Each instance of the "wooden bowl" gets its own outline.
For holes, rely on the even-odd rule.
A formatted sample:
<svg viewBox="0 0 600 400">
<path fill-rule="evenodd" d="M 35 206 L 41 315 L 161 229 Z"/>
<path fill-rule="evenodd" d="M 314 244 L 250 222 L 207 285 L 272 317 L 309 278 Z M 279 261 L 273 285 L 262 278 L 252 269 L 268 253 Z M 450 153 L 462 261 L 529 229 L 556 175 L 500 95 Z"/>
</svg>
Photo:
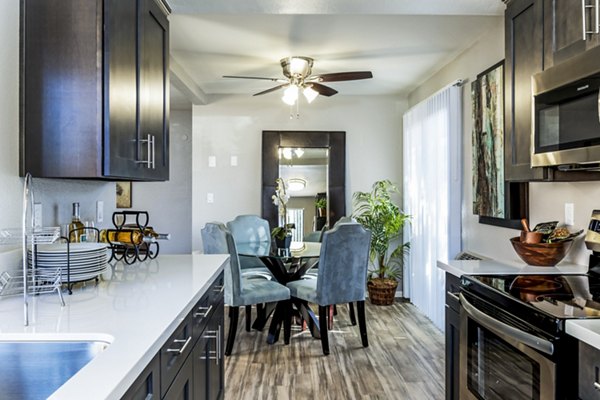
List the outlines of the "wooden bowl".
<svg viewBox="0 0 600 400">
<path fill-rule="evenodd" d="M 510 240 L 516 252 L 521 259 L 529 265 L 538 266 L 554 266 L 560 262 L 567 254 L 572 244 L 572 240 L 554 243 L 527 243 L 521 242 L 519 237 L 510 238 Z"/>
</svg>

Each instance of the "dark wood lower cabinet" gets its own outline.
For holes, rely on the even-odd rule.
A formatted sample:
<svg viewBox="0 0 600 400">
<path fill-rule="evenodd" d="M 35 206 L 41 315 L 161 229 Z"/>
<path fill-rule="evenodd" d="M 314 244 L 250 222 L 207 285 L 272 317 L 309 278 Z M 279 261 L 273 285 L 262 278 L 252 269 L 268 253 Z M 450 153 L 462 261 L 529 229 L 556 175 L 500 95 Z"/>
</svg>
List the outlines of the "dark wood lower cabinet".
<svg viewBox="0 0 600 400">
<path fill-rule="evenodd" d="M 579 357 L 578 366 L 579 370 L 578 379 L 578 398 L 582 400 L 595 400 L 600 399 L 600 394 L 599 390 L 600 386 L 600 350 L 585 343 L 580 341 L 579 344 Z"/>
<path fill-rule="evenodd" d="M 222 301 L 216 308 L 205 329 L 198 341 L 194 349 L 194 379 L 195 389 L 194 398 L 197 400 L 217 400 L 223 398 L 224 380 L 224 324 L 223 326 L 224 305 Z"/>
<path fill-rule="evenodd" d="M 446 294 L 445 317 L 445 337 L 446 359 L 446 400 L 459 400 L 459 361 L 460 325 L 460 306 L 458 300 L 455 296 L 459 292 L 460 282 L 456 276 L 446 273 Z"/>
<path fill-rule="evenodd" d="M 122 399 L 129 400 L 137 400 L 153 398 L 170 399 L 221 400 L 224 395 L 224 318 L 223 275 L 221 275 L 166 342 L 158 353 L 131 386 Z"/>
<path fill-rule="evenodd" d="M 163 398 L 165 400 L 192 400 L 194 391 L 194 379 L 192 359 L 189 356 L 176 376 L 172 384 Z"/>
<path fill-rule="evenodd" d="M 129 400 L 145 400 L 158 397 L 160 393 L 160 356 L 156 355 L 150 363 L 139 376 L 135 383 L 131 386 L 122 399 Z"/>
</svg>

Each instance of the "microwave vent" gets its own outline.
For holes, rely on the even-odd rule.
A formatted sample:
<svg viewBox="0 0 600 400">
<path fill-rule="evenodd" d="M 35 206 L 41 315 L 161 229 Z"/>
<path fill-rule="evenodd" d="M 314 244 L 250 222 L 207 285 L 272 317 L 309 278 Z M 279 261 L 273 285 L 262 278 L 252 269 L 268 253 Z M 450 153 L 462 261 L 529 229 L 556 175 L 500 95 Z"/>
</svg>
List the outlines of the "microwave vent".
<svg viewBox="0 0 600 400">
<path fill-rule="evenodd" d="M 566 171 L 564 172 L 573 171 L 583 171 L 600 172 L 600 163 L 588 163 L 584 164 L 565 164 L 557 166 L 558 171 Z"/>
<path fill-rule="evenodd" d="M 473 252 L 467 251 L 461 251 L 455 258 L 455 260 L 485 260 L 489 258 L 480 255 Z"/>
</svg>

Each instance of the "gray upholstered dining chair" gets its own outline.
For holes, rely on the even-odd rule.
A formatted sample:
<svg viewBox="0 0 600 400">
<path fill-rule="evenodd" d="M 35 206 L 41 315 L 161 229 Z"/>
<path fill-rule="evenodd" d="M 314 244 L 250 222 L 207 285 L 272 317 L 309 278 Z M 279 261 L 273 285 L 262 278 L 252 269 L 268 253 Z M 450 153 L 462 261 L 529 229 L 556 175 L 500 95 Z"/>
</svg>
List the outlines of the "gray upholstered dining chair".
<svg viewBox="0 0 600 400">
<path fill-rule="evenodd" d="M 271 247 L 271 242 L 270 229 L 268 221 L 256 215 L 238 215 L 234 220 L 227 222 L 227 227 L 231 233 L 238 247 L 242 247 L 253 254 L 259 256 L 264 256 L 269 255 Z"/>
<path fill-rule="evenodd" d="M 318 305 L 319 309 L 319 323 L 321 334 L 322 349 L 325 355 L 329 355 L 329 347 L 327 329 L 327 321 L 330 306 L 342 303 L 357 303 L 359 328 L 363 346 L 368 348 L 368 341 L 366 327 L 364 304 L 371 235 L 370 232 L 357 223 L 340 223 L 332 229 L 324 233 L 320 254 L 318 273 L 317 279 L 306 279 L 290 282 L 287 285 L 293 297 Z"/>
<path fill-rule="evenodd" d="M 242 277 L 235 241 L 225 225 L 217 222 L 207 223 L 201 231 L 205 254 L 230 254 L 230 261 L 224 270 L 225 290 L 225 302 L 229 307 L 229 314 L 230 320 L 225 355 L 230 355 L 234 344 L 239 316 L 239 307 L 265 303 L 282 301 L 290 299 L 290 292 L 288 288 L 274 281 L 263 279 L 252 279 Z M 289 342 L 288 335 L 285 342 Z M 249 314 L 245 317 L 249 320 Z"/>
</svg>

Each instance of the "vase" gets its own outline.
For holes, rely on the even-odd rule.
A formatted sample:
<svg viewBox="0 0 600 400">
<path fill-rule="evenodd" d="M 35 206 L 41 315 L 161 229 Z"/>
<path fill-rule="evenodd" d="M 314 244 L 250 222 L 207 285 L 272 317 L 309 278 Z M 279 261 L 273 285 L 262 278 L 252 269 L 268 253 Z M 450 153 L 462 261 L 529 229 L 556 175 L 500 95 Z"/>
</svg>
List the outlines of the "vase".
<svg viewBox="0 0 600 400">
<path fill-rule="evenodd" d="M 275 238 L 275 241 L 276 247 L 279 251 L 279 249 L 284 250 L 284 253 L 289 253 L 292 238 L 291 236 L 287 236 L 283 239 Z"/>
</svg>

